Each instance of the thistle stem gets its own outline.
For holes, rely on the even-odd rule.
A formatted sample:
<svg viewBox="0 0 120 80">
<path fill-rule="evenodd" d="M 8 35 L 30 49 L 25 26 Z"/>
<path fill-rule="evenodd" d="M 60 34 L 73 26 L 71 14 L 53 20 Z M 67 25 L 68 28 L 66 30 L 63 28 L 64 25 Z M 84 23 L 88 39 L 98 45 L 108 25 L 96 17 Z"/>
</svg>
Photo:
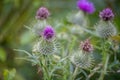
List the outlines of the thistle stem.
<svg viewBox="0 0 120 80">
<path fill-rule="evenodd" d="M 100 76 L 99 80 L 104 80 L 104 77 L 107 71 L 107 69 L 109 58 L 109 53 L 106 57 L 106 58 L 105 62 L 104 67 Z"/>
<path fill-rule="evenodd" d="M 47 63 L 48 59 L 47 61 L 47 56 L 43 56 L 42 54 L 41 58 L 41 62 L 39 63 L 39 67 L 40 65 L 43 71 L 43 79 L 46 80 L 50 80 L 49 69 L 48 71 Z M 42 61 L 43 60 L 45 61 Z"/>
<path fill-rule="evenodd" d="M 50 80 L 49 70 L 48 66 L 49 68 L 48 64 L 49 58 L 46 54 L 45 59 L 45 67 L 44 67 L 46 72 L 45 72 L 47 76 L 48 80 Z"/>
<path fill-rule="evenodd" d="M 106 44 L 103 44 L 103 69 L 100 76 L 98 80 L 104 80 L 104 77 L 107 72 L 107 70 L 109 59 L 110 56 L 108 52 L 107 54 L 107 52 L 104 45 Z"/>
<path fill-rule="evenodd" d="M 76 67 L 73 74 L 72 79 L 73 80 L 75 80 L 76 76 L 77 76 L 78 70 L 80 68 Z"/>
</svg>

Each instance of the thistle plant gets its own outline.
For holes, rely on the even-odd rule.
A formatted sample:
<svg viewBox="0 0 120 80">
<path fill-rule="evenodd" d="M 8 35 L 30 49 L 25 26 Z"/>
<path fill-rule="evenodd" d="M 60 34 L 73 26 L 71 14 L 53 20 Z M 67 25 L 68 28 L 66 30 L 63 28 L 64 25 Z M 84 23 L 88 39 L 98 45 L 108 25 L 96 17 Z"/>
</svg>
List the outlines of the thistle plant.
<svg viewBox="0 0 120 80">
<path fill-rule="evenodd" d="M 33 24 L 33 29 L 32 30 L 37 36 L 41 36 L 43 28 L 47 25 L 47 22 L 46 21 L 50 14 L 50 13 L 47 8 L 43 7 L 41 7 L 37 10 L 35 18 L 37 19 L 35 20 L 37 20 L 35 24 Z"/>
<path fill-rule="evenodd" d="M 73 13 L 75 14 L 73 15 L 68 16 L 69 21 L 74 24 L 79 25 L 82 27 L 87 27 L 89 25 L 89 21 L 87 15 L 89 14 L 93 14 L 95 12 L 95 8 L 93 3 L 87 0 L 78 0 L 76 4 L 79 11 L 77 13 Z"/>
<path fill-rule="evenodd" d="M 52 58 L 50 57 L 54 58 L 54 55 L 50 55 L 50 54 L 57 53 L 58 49 L 58 44 L 56 38 L 56 33 L 53 27 L 49 25 L 48 25 L 45 23 L 47 18 L 48 18 L 49 14 L 49 11 L 46 9 L 48 8 L 42 7 L 40 8 L 39 8 L 37 12 L 35 18 L 39 21 L 33 26 L 32 30 L 38 37 L 38 38 L 37 42 L 33 45 L 32 53 L 30 53 L 24 50 L 18 50 L 14 49 L 17 51 L 23 52 L 23 53 L 27 54 L 27 57 L 23 58 L 19 58 L 19 59 L 23 59 L 31 62 L 33 66 L 37 65 L 38 69 L 38 73 L 40 73 L 41 70 L 41 74 L 44 76 L 41 76 L 41 79 L 44 80 L 51 80 L 52 74 L 50 74 L 52 70 L 54 68 L 52 67 L 49 68 L 49 63 L 52 63 L 52 61 L 48 59 Z M 51 71 L 50 70 L 51 68 Z"/>
<path fill-rule="evenodd" d="M 99 23 L 96 24 L 96 33 L 97 33 L 99 37 L 104 38 L 108 38 L 112 36 L 115 36 L 117 32 L 117 31 L 114 24 L 113 25 L 112 21 L 114 17 L 114 15 L 111 9 L 109 8 L 107 8 L 105 9 L 99 13 L 99 16 L 101 20 L 100 19 Z"/>
<path fill-rule="evenodd" d="M 75 79 L 76 73 L 77 75 L 76 68 L 78 71 L 79 67 L 81 69 L 91 69 L 89 68 L 93 67 L 94 62 L 93 53 L 92 55 L 93 49 L 93 48 L 92 44 L 91 44 L 89 39 L 86 40 L 80 43 L 80 50 L 76 52 L 76 53 L 71 56 L 71 62 L 76 66 L 75 71 L 73 75 L 73 79 Z"/>
<path fill-rule="evenodd" d="M 88 80 L 92 80 L 93 75 L 95 78 L 94 80 L 104 80 L 105 74 L 109 73 L 111 65 L 114 67 L 111 63 L 113 62 L 109 63 L 111 55 L 111 53 L 115 53 L 110 50 L 111 43 L 109 40 L 110 37 L 116 35 L 117 31 L 114 24 L 113 23 L 114 15 L 111 9 L 109 8 L 104 9 L 104 10 L 99 13 L 100 21 L 95 25 L 96 29 L 95 32 L 91 29 L 92 31 L 86 28 L 86 24 L 89 26 L 86 22 L 85 15 L 88 14 L 92 14 L 95 12 L 95 8 L 93 3 L 88 0 L 78 0 L 77 2 L 77 6 L 80 12 L 79 12 L 73 16 L 70 17 L 72 17 L 71 19 L 73 24 L 64 23 L 60 23 L 62 24 L 62 26 L 56 27 L 56 25 L 52 26 L 50 26 L 53 25 L 55 21 L 53 19 L 53 22 L 51 21 L 51 25 L 47 24 L 47 20 L 50 14 L 47 8 L 43 7 L 40 7 L 36 13 L 35 19 L 37 20 L 37 23 L 33 25 L 32 31 L 37 35 L 37 41 L 33 46 L 32 50 L 32 54 L 24 50 L 16 50 L 23 52 L 27 54 L 27 57 L 21 59 L 23 59 L 29 61 L 34 65 L 37 65 L 38 71 L 39 74 L 42 75 L 40 80 Z M 77 27 L 82 27 L 77 30 L 78 28 L 75 29 L 76 33 L 78 33 L 81 31 L 85 31 L 80 34 L 74 34 L 73 35 L 71 26 L 76 26 L 77 23 Z M 60 44 L 62 44 L 61 49 L 59 49 L 58 39 L 57 36 L 59 37 Z M 62 33 L 62 32 L 64 33 L 60 35 L 56 35 L 58 34 L 56 30 L 57 30 Z M 96 55 L 100 57 L 98 62 L 97 63 Z M 79 41 L 86 38 L 88 38 L 87 39 L 83 41 L 82 40 L 78 46 Z M 91 34 L 85 34 L 85 32 L 89 33 Z M 99 78 L 97 77 L 95 77 L 98 76 L 99 74 Z M 59 25 L 59 23 L 56 24 Z M 98 34 L 97 35 L 97 36 L 94 35 Z M 65 34 L 65 39 L 64 37 Z"/>
<path fill-rule="evenodd" d="M 37 63 L 38 66 L 43 72 L 43 79 L 46 80 L 51 80 L 52 75 L 50 75 L 50 71 L 51 72 L 48 65 L 50 65 L 48 64 L 53 62 L 50 62 L 49 58 L 51 58 L 49 57 L 53 55 L 49 55 L 55 53 L 58 51 L 58 46 L 56 40 L 56 36 L 55 38 L 56 34 L 54 28 L 49 25 L 48 24 L 45 28 L 44 26 L 44 30 L 43 28 L 41 35 L 40 33 L 41 37 L 35 45 L 33 47 L 33 51 L 32 49 L 33 54 L 34 54 L 40 57 L 39 59 L 40 60 L 38 65 Z M 39 67 L 41 67 L 43 68 L 41 68 Z"/>
<path fill-rule="evenodd" d="M 107 75 L 108 63 L 109 65 L 110 55 L 111 51 L 109 47 L 110 47 L 112 43 L 108 40 L 111 38 L 111 37 L 116 35 L 117 33 L 116 27 L 115 26 L 112 21 L 114 19 L 114 15 L 111 9 L 109 8 L 107 8 L 105 9 L 99 13 L 99 16 L 101 20 L 99 22 L 96 26 L 96 32 L 99 37 L 102 38 L 102 43 L 101 41 L 102 46 L 101 44 L 102 50 L 102 63 L 103 67 L 102 65 L 103 69 L 101 70 L 101 74 L 98 80 L 104 80 L 104 77 L 106 73 Z"/>
<path fill-rule="evenodd" d="M 34 52 L 37 53 L 35 52 L 46 55 L 54 53 L 57 51 L 57 46 L 58 48 L 55 37 L 55 33 L 54 29 L 50 26 L 46 26 L 43 30 L 41 37 L 42 35 L 42 37 L 40 41 L 35 44 L 33 48 L 33 52 Z"/>
</svg>

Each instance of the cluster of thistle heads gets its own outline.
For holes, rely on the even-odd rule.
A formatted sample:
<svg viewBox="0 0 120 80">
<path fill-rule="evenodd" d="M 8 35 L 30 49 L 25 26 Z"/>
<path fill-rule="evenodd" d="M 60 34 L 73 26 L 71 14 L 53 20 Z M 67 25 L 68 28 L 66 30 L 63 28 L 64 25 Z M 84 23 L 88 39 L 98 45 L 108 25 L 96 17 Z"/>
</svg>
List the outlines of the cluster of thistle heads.
<svg viewBox="0 0 120 80">
<path fill-rule="evenodd" d="M 33 52 L 36 53 L 44 54 L 45 55 L 55 53 L 56 49 L 57 51 L 55 36 L 56 38 L 55 34 L 56 36 L 54 28 L 50 25 L 46 24 L 46 20 L 47 20 L 50 14 L 50 13 L 47 8 L 43 7 L 41 7 L 37 10 L 36 15 L 35 17 L 37 21 L 33 29 L 33 30 L 38 37 L 39 37 L 39 41 L 37 42 L 36 43 L 33 48 Z"/>
<path fill-rule="evenodd" d="M 36 33 L 39 37 L 40 38 L 38 42 L 34 45 L 33 50 L 33 52 L 42 54 L 46 55 L 50 54 L 55 53 L 55 52 L 57 49 L 56 40 L 56 36 L 55 38 L 56 34 L 54 28 L 51 26 L 46 24 L 46 20 L 47 20 L 50 14 L 50 13 L 47 8 L 43 7 L 40 7 L 37 12 L 35 18 L 39 21 L 35 24 L 37 24 L 35 27 L 35 31 L 37 31 L 37 33 Z M 90 43 L 90 39 L 86 39 L 86 40 L 81 42 L 80 45 L 80 47 L 77 52 L 73 54 L 70 59 L 72 63 L 78 67 L 83 68 L 88 68 L 92 66 L 93 62 L 94 61 L 93 56 L 92 54 L 94 49 L 92 44 Z M 100 21 L 95 25 L 96 29 L 96 32 L 99 37 L 104 38 L 108 38 L 112 36 L 116 35 L 116 29 L 113 23 L 112 22 L 112 21 L 114 17 L 114 15 L 111 9 L 109 8 L 105 8 L 107 9 L 102 10 L 99 14 Z M 95 12 L 95 8 L 93 3 L 88 0 L 78 0 L 77 2 L 77 6 L 79 10 L 85 13 L 90 14 L 94 13 Z M 44 22 L 45 20 L 45 24 Z"/>
</svg>

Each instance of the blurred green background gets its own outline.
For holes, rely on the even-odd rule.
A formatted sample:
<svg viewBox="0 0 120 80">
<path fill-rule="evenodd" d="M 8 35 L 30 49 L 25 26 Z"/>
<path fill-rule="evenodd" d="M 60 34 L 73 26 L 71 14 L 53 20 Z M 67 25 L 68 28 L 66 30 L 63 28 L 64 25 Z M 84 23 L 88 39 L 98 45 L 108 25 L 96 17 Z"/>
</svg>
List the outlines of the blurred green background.
<svg viewBox="0 0 120 80">
<path fill-rule="evenodd" d="M 78 0 L 0 0 L 0 80 L 3 80 L 4 75 L 6 70 L 16 69 L 16 74 L 14 80 L 40 80 L 39 77 L 39 75 L 37 73 L 37 68 L 36 66 L 32 66 L 30 63 L 23 60 L 15 59 L 19 56 L 24 56 L 24 54 L 15 51 L 12 49 L 23 49 L 28 51 L 31 52 L 33 42 L 35 41 L 32 36 L 32 33 L 28 32 L 30 31 L 23 26 L 25 25 L 30 26 L 31 24 L 35 19 L 34 20 L 36 12 L 36 11 L 39 7 L 44 6 L 48 8 L 51 14 L 49 20 L 51 20 L 51 24 L 53 20 L 61 21 L 66 19 L 65 17 L 70 13 L 74 11 L 77 11 L 76 5 L 76 1 Z M 94 25 L 99 18 L 98 15 L 99 11 L 107 7 L 111 7 L 117 17 L 115 17 L 114 22 L 115 20 L 115 24 L 117 27 L 119 32 L 120 28 L 120 0 L 90 0 L 95 4 L 96 10 L 97 11 L 93 14 L 88 16 L 91 20 L 91 24 Z M 14 73 L 14 70 L 13 71 Z"/>
</svg>

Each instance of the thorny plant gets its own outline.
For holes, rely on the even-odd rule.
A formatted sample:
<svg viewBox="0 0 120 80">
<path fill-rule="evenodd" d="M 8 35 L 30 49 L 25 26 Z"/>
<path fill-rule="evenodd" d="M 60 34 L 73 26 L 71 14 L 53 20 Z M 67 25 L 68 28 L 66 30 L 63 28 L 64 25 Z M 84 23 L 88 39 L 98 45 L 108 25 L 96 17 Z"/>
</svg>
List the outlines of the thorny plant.
<svg viewBox="0 0 120 80">
<path fill-rule="evenodd" d="M 115 26 L 113 22 L 114 16 L 114 14 L 110 8 L 105 9 L 99 13 L 100 20 L 95 26 L 95 31 L 92 31 L 88 29 L 89 27 L 88 20 L 85 15 L 92 14 L 95 12 L 95 8 L 93 3 L 87 0 L 78 0 L 77 2 L 77 6 L 79 10 L 78 14 L 68 16 L 68 22 L 69 28 L 70 29 L 66 28 L 66 32 L 61 31 L 57 32 L 51 25 L 48 25 L 48 21 L 47 20 L 50 15 L 50 13 L 47 8 L 43 7 L 39 8 L 37 12 L 35 17 L 37 21 L 33 26 L 31 29 L 35 34 L 38 38 L 38 40 L 33 47 L 32 53 L 28 53 L 27 51 L 23 50 L 16 49 L 16 51 L 19 51 L 27 54 L 27 57 L 21 58 L 31 62 L 32 64 L 37 66 L 38 68 L 38 73 L 40 77 L 40 80 L 93 80 L 92 78 L 94 77 L 94 80 L 100 80 L 104 80 L 105 76 L 110 73 L 115 73 L 119 72 L 120 64 L 118 59 L 117 61 L 117 54 L 120 53 L 120 49 L 119 44 L 115 44 L 120 42 L 116 40 L 117 36 L 117 31 Z M 81 37 L 86 36 L 84 41 L 83 42 Z M 114 57 L 113 61 L 110 59 Z M 116 70 L 112 69 L 116 67 Z M 88 25 L 84 25 L 84 23 L 86 24 Z M 80 45 L 79 41 L 81 41 Z M 78 47 L 76 50 L 76 46 Z M 100 56 L 99 58 L 98 60 L 98 56 Z M 66 26 L 66 25 L 67 24 L 63 25 Z M 65 27 L 60 27 L 63 28 Z"/>
</svg>

